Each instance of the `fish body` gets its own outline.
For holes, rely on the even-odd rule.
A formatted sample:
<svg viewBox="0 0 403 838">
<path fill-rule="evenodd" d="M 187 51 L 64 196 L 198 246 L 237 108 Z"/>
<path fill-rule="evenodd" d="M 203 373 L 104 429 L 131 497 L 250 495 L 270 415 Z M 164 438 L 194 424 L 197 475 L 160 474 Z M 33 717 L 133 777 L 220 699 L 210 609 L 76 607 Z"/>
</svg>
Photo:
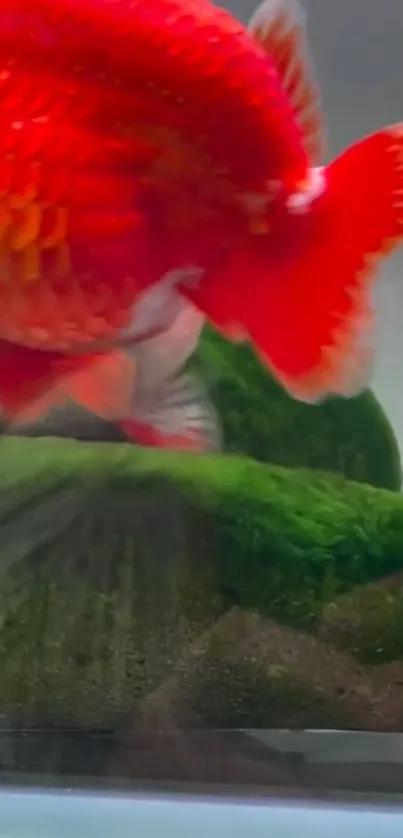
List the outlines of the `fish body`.
<svg viewBox="0 0 403 838">
<path fill-rule="evenodd" d="M 231 340 L 250 340 L 266 364 L 294 396 L 311 402 L 332 393 L 350 395 L 365 385 L 371 364 L 371 322 L 370 293 L 375 264 L 402 240 L 403 230 L 403 129 L 398 124 L 354 145 L 326 167 L 323 161 L 323 121 L 307 45 L 304 18 L 296 0 L 265 0 L 247 28 L 207 0 L 0 0 L 0 337 L 6 350 L 3 369 L 21 369 L 20 387 L 2 395 L 0 373 L 0 402 L 10 420 L 28 408 L 32 398 L 58 391 L 58 382 L 99 357 L 124 344 L 133 347 L 172 325 L 178 300 L 186 300 Z M 39 353 L 32 363 L 28 361 L 29 350 Z"/>
</svg>

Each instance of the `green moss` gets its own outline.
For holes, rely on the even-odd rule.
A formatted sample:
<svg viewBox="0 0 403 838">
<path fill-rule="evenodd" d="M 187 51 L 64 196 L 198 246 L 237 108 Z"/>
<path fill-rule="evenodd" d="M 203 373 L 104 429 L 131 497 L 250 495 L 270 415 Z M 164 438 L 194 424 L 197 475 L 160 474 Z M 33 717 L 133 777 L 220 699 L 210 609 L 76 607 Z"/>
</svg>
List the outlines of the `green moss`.
<svg viewBox="0 0 403 838">
<path fill-rule="evenodd" d="M 223 425 L 227 451 L 235 453 L 245 453 L 258 460 L 292 467 L 298 466 L 338 472 L 353 480 L 392 490 L 399 490 L 401 486 L 401 467 L 398 446 L 389 422 L 374 395 L 369 391 L 351 400 L 331 399 L 320 405 L 310 406 L 293 400 L 270 376 L 257 360 L 249 347 L 232 345 L 207 329 L 199 351 L 199 360 L 210 383 Z"/>
<path fill-rule="evenodd" d="M 80 443 L 68 440 L 10 438 L 2 445 L 0 463 L 0 712 L 27 719 L 39 716 L 96 725 L 121 721 L 173 670 L 185 646 L 232 604 L 254 609 L 281 622 L 314 630 L 320 621 L 324 607 L 343 591 L 403 568 L 403 498 L 397 494 L 349 482 L 335 475 L 263 465 L 241 457 L 182 455 L 107 443 Z M 274 685 L 276 707 L 282 685 Z M 288 715 L 296 716 L 292 696 Z"/>
<path fill-rule="evenodd" d="M 160 569 L 166 567 L 161 558 L 168 549 L 167 535 L 177 523 L 171 551 L 176 556 L 185 542 L 187 548 L 215 568 L 217 587 L 240 605 L 288 618 L 309 620 L 317 611 L 318 606 L 349 586 L 365 583 L 403 567 L 403 498 L 399 495 L 349 482 L 339 476 L 259 464 L 248 459 L 229 456 L 198 456 L 148 450 L 119 444 L 91 443 L 44 439 L 31 440 L 9 439 L 3 448 L 0 463 L 0 550 L 10 565 L 26 553 L 32 557 L 33 546 L 67 550 L 71 554 L 89 544 L 95 555 L 99 543 L 110 560 L 110 538 L 114 539 L 113 556 L 132 543 L 150 553 L 150 560 Z M 153 524 L 158 510 L 159 528 Z M 141 521 L 141 535 L 135 535 Z M 51 548 L 56 537 L 57 548 Z"/>
</svg>

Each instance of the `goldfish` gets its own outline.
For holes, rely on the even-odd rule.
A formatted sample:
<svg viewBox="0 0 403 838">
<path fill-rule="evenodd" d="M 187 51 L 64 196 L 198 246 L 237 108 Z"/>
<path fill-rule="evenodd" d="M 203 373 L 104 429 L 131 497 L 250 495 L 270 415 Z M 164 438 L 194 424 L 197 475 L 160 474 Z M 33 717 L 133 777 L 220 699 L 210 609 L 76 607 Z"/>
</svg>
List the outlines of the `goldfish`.
<svg viewBox="0 0 403 838">
<path fill-rule="evenodd" d="M 403 232 L 403 124 L 391 125 L 356 143 L 325 165 L 325 129 L 318 89 L 309 50 L 305 17 L 296 0 L 264 0 L 247 27 L 209 0 L 0 0 L 0 405 L 10 426 L 35 402 L 59 399 L 61 391 L 93 371 L 96 381 L 107 355 L 121 349 L 129 372 L 115 378 L 116 409 L 123 422 L 122 398 L 126 400 L 128 422 L 133 411 L 126 398 L 132 387 L 130 352 L 161 328 L 169 330 L 178 300 L 188 302 L 230 341 L 249 341 L 265 365 L 295 398 L 316 402 L 330 394 L 351 395 L 363 387 L 371 371 L 373 314 L 370 297 L 379 262 L 401 243 Z M 105 389 L 95 385 L 79 390 L 89 408 L 103 416 Z"/>
</svg>

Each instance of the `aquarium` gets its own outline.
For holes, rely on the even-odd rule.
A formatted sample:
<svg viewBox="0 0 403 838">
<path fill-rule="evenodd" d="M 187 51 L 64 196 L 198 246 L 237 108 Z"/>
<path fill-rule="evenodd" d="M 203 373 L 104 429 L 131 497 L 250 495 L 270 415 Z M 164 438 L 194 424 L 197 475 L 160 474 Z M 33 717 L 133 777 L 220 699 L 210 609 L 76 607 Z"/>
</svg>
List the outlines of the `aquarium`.
<svg viewBox="0 0 403 838">
<path fill-rule="evenodd" d="M 188 146 L 144 126 L 139 166 L 152 141 L 168 149 L 160 167 L 152 168 L 151 187 L 163 183 L 171 213 L 163 217 L 156 258 L 177 250 L 210 258 L 216 238 L 229 232 L 241 241 L 244 208 L 251 224 L 220 297 L 214 284 L 204 292 L 203 278 L 185 273 L 184 290 L 205 319 L 196 323 L 171 318 L 171 284 L 157 302 L 174 330 L 163 344 L 158 328 L 152 356 L 142 344 L 132 368 L 126 343 L 113 355 L 111 366 L 66 370 L 52 402 L 43 391 L 33 410 L 11 413 L 29 377 L 41 376 L 28 353 L 63 353 L 65 344 L 46 344 L 63 270 L 69 271 L 63 214 L 46 215 L 65 188 L 78 222 L 71 233 L 83 260 L 83 286 L 63 289 L 66 318 L 74 318 L 81 292 L 92 296 L 91 259 L 111 230 L 131 230 L 134 198 L 124 153 L 132 151 L 129 118 L 116 182 L 105 167 L 114 134 L 104 116 L 127 102 L 125 85 L 132 84 L 129 27 L 119 53 L 109 53 L 99 9 L 110 7 L 104 0 L 84 0 L 76 17 L 57 17 L 58 0 L 16 0 L 14 17 L 8 0 L 0 0 L 0 43 L 7 51 L 25 25 L 16 56 L 45 78 L 29 95 L 4 93 L 0 58 L 0 124 L 20 100 L 37 133 L 14 174 L 17 186 L 6 212 L 15 213 L 11 239 L 6 239 L 0 217 L 0 327 L 0 404 L 4 421 L 0 444 L 0 809 L 0 837 L 18 827 L 20 836 L 71 836 L 84 827 L 97 835 L 132 834 L 133 821 L 144 831 L 182 836 L 232 822 L 239 829 L 293 838 L 302 822 L 313 837 L 327 831 L 324 803 L 335 806 L 331 821 L 336 832 L 395 835 L 395 813 L 384 825 L 356 809 L 350 823 L 337 807 L 345 803 L 401 805 L 403 778 L 403 249 L 386 253 L 393 239 L 403 238 L 403 150 L 401 129 L 391 129 L 350 159 L 337 156 L 360 139 L 403 120 L 402 73 L 403 3 L 399 0 L 303 0 L 309 44 L 299 40 L 300 10 L 287 0 L 266 0 L 263 15 L 278 7 L 280 24 L 267 34 L 265 21 L 255 24 L 263 39 L 255 62 L 271 51 L 308 149 L 309 169 L 289 230 L 265 250 L 282 214 L 257 231 L 256 202 L 207 222 L 203 210 L 222 205 L 207 166 L 205 180 L 191 169 L 191 189 L 173 200 L 169 189 L 181 182 Z M 228 178 L 254 177 L 259 153 L 266 162 L 256 129 L 256 159 L 248 153 L 255 122 L 240 111 L 238 134 L 231 133 L 232 99 L 219 112 L 210 151 L 229 155 Z M 96 263 L 102 286 L 90 319 L 96 337 L 114 297 L 106 288 L 111 263 L 119 274 L 130 247 L 124 234 Z M 58 85 L 82 59 L 86 77 L 71 75 L 80 92 L 80 155 L 76 159 L 75 110 L 57 111 Z M 49 191 L 37 205 L 31 165 L 37 146 L 47 148 L 48 112 L 64 130 L 43 157 Z M 327 344 L 327 305 L 342 337 L 310 367 L 317 340 Z M 316 179 L 325 170 L 330 198 L 316 226 Z M 226 7 L 245 24 L 255 11 L 255 0 L 227 0 Z M 39 270 L 58 272 L 51 296 L 35 297 Z M 104 189 L 110 204 L 87 255 L 84 235 L 93 236 L 93 206 L 103 212 Z M 94 103 L 98 146 L 89 138 L 85 102 Z M 40 204 L 45 232 L 37 249 L 30 244 Z M 228 97 L 238 96 L 239 65 L 235 59 Z M 30 335 L 17 362 L 8 347 L 18 345 L 25 328 Z M 202 59 L 194 44 L 189 59 L 189 79 Z M 295 24 L 281 41 L 282 8 Z M 143 251 L 137 281 L 145 283 L 149 264 Z M 150 186 L 150 218 L 162 209 Z M 35 11 L 29 38 L 24 17 L 30 4 Z M 13 292 L 21 270 L 26 283 L 19 298 Z M 120 307 L 131 292 L 131 275 L 118 299 Z M 146 809 L 151 794 L 159 795 L 159 810 Z M 310 821 L 309 804 L 318 803 L 319 821 Z M 262 806 L 272 803 L 270 823 L 262 821 Z M 93 25 L 96 48 L 83 52 Z M 80 7 L 74 0 L 60 0 L 62 11 Z M 234 809 L 214 810 L 219 795 Z M 155 316 L 153 306 L 140 316 L 141 324 Z M 63 41 L 56 51 L 53 39 L 60 25 Z M 156 0 L 150 0 L 143 27 L 151 18 Z M 192 102 L 192 125 L 198 126 L 199 110 Z M 169 36 L 166 26 L 158 48 L 163 52 Z M 135 405 L 133 416 L 121 418 L 128 403 Z M 376 279 L 365 273 L 378 258 Z M 179 234 L 187 217 L 186 247 Z M 266 257 L 272 273 L 259 274 Z M 113 93 L 116 66 L 120 93 Z M 68 176 L 62 181 L 58 153 Z M 73 322 L 63 339 L 79 330 Z M 165 85 L 178 83 L 173 70 Z"/>
</svg>

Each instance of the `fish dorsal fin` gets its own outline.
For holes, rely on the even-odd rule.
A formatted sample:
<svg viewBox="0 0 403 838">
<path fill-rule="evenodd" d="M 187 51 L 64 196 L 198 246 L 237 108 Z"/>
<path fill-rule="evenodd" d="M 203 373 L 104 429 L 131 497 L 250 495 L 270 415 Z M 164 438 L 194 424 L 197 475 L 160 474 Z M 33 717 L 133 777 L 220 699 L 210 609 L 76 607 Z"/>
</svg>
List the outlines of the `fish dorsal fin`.
<svg viewBox="0 0 403 838">
<path fill-rule="evenodd" d="M 275 65 L 294 110 L 295 117 L 304 133 L 306 151 L 313 166 L 322 164 L 326 145 L 323 119 L 319 92 L 314 68 L 311 60 L 306 29 L 305 13 L 297 0 L 264 0 L 253 15 L 249 23 L 249 31 L 264 48 Z"/>
</svg>

